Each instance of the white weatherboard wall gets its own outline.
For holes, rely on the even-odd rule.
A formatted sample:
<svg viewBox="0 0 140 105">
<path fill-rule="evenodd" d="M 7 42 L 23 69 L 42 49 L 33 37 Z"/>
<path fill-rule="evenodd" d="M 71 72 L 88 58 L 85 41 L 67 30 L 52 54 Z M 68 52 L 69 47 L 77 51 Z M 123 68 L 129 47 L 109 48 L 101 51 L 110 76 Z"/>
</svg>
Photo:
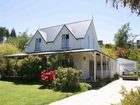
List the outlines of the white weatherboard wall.
<svg viewBox="0 0 140 105">
<path fill-rule="evenodd" d="M 27 48 L 25 52 L 34 52 L 35 48 L 35 42 L 37 38 L 41 38 L 41 51 L 50 51 L 63 50 L 62 47 L 62 35 L 65 34 L 69 34 L 69 49 L 76 49 L 83 48 L 84 43 L 83 45 L 83 39 L 75 39 L 75 38 L 72 34 L 66 27 L 65 25 L 63 28 L 59 33 L 53 42 L 46 43 L 39 32 L 37 31 L 30 42 L 28 47 Z"/>
<path fill-rule="evenodd" d="M 63 49 L 62 48 L 62 35 L 65 34 L 69 34 L 69 49 L 79 49 L 83 48 L 88 49 L 94 49 L 100 51 L 100 48 L 98 43 L 97 36 L 95 31 L 94 24 L 91 22 L 88 29 L 86 33 L 86 35 L 82 35 L 85 37 L 78 38 L 74 37 L 77 35 L 75 35 L 64 25 L 61 30 L 53 41 L 49 42 L 45 42 L 45 41 L 47 38 L 47 37 L 43 35 L 43 38 L 42 35 L 40 34 L 44 34 L 44 33 L 37 31 L 30 42 L 29 43 L 29 44 L 25 52 L 30 52 L 30 53 L 34 52 L 35 48 L 35 42 L 37 38 L 41 38 L 41 51 L 50 51 L 65 50 Z M 44 36 L 45 40 L 43 39 Z M 85 34 L 84 32 L 83 34 Z"/>
<path fill-rule="evenodd" d="M 111 59 L 110 62 L 110 67 L 111 77 L 112 77 L 115 75 L 113 74 L 117 74 L 117 61 L 115 59 Z"/>
<path fill-rule="evenodd" d="M 100 51 L 100 48 L 98 43 L 97 36 L 95 31 L 94 26 L 93 24 L 90 24 L 89 28 L 84 38 L 84 43 L 83 47 L 89 49 L 95 49 L 99 51 Z"/>
<path fill-rule="evenodd" d="M 48 50 L 48 45 L 47 47 L 46 43 L 39 32 L 37 31 L 33 37 L 32 37 L 31 41 L 30 41 L 28 46 L 25 52 L 30 52 L 30 53 L 35 51 L 35 43 L 36 39 L 41 38 L 41 51 L 46 51 L 47 48 Z"/>
<path fill-rule="evenodd" d="M 85 52 L 83 53 L 78 53 L 72 54 L 74 62 L 74 67 L 77 69 L 81 69 L 83 73 L 82 74 L 81 78 L 84 79 L 89 79 L 89 63 L 90 59 L 92 62 L 94 60 L 94 56 L 90 53 L 89 52 Z"/>
<path fill-rule="evenodd" d="M 52 46 L 51 49 L 52 50 L 62 50 L 62 35 L 65 34 L 69 34 L 69 45 L 70 49 L 74 49 L 79 48 L 81 47 L 80 43 L 81 44 L 79 40 L 76 40 L 69 30 L 65 27 L 67 26 L 64 26 L 62 30 L 60 32 L 56 38 L 52 44 L 51 42 L 52 45 L 50 46 Z"/>
</svg>

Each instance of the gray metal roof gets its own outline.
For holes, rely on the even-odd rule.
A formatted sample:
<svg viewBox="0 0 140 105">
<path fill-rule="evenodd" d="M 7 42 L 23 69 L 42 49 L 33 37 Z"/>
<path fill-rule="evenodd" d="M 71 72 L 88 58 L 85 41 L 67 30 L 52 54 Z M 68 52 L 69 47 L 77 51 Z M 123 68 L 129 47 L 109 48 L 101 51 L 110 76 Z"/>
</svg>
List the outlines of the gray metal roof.
<svg viewBox="0 0 140 105">
<path fill-rule="evenodd" d="M 89 26 L 90 26 L 91 20 L 84 20 L 86 21 L 82 21 L 71 23 L 61 25 L 55 26 L 44 28 L 38 30 L 46 42 L 50 42 L 54 41 L 58 34 L 65 25 L 71 32 L 75 37 L 76 38 L 84 38 L 85 35 L 88 30 Z"/>
<path fill-rule="evenodd" d="M 91 20 L 86 20 L 88 21 L 83 21 L 69 24 L 66 24 L 67 28 L 73 33 L 76 38 L 84 38 L 85 35 L 88 30 L 89 26 L 90 26 Z"/>
</svg>

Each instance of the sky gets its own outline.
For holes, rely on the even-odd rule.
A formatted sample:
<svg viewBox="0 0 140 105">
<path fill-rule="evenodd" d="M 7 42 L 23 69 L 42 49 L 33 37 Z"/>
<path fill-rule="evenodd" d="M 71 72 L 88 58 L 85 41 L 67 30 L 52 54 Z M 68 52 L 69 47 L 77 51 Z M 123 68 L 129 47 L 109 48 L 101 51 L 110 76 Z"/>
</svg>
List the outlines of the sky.
<svg viewBox="0 0 140 105">
<path fill-rule="evenodd" d="M 130 21 L 131 33 L 136 34 L 140 34 L 140 16 L 131 13 L 129 8 L 121 8 L 117 9 L 113 8 L 111 4 L 106 4 L 106 0 L 0 0 L 0 26 L 6 27 L 10 30 L 14 27 L 17 33 L 26 31 L 27 29 L 29 34 L 33 34 L 35 33 L 37 29 L 56 25 L 68 23 L 72 22 L 85 20 L 94 18 L 93 19 L 93 20 L 95 27 L 98 40 L 103 40 L 105 44 L 106 43 L 113 43 L 114 41 L 114 35 L 121 26 Z M 140 37 L 137 37 L 137 39 L 140 39 Z"/>
</svg>

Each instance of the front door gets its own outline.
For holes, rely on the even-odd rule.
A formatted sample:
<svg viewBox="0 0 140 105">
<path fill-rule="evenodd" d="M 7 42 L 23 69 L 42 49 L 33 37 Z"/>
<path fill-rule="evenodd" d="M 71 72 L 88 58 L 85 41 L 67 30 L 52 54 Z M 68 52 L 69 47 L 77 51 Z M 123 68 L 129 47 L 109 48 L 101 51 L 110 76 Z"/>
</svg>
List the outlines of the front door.
<svg viewBox="0 0 140 105">
<path fill-rule="evenodd" d="M 94 76 L 94 61 L 89 61 L 89 75 L 92 80 Z"/>
</svg>

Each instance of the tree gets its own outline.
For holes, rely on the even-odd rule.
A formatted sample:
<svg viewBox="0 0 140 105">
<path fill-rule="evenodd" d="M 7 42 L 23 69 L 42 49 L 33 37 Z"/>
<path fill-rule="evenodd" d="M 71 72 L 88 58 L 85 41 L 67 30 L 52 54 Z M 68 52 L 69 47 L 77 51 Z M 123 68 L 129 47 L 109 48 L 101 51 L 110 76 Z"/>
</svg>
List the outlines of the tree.
<svg viewBox="0 0 140 105">
<path fill-rule="evenodd" d="M 25 49 L 25 45 L 29 39 L 29 34 L 28 36 L 27 32 L 22 32 L 24 33 L 20 33 L 22 34 L 17 37 L 13 37 L 9 38 L 8 39 L 6 42 L 11 44 L 15 46 L 22 51 Z"/>
<path fill-rule="evenodd" d="M 16 37 L 16 33 L 14 27 L 11 31 L 10 37 Z"/>
<path fill-rule="evenodd" d="M 12 54 L 19 53 L 20 52 L 18 48 L 15 46 L 11 44 L 6 43 L 2 43 L 1 45 L 0 43 L 0 55 Z"/>
<path fill-rule="evenodd" d="M 130 29 L 131 30 L 129 26 L 129 23 L 125 24 L 118 30 L 118 31 L 115 35 L 114 40 L 117 48 L 118 47 L 124 47 L 122 48 L 128 47 L 129 43 L 129 36 L 132 34 L 129 34 Z"/>
<path fill-rule="evenodd" d="M 4 41 L 4 37 L 8 38 L 9 36 L 9 30 L 4 27 L 0 27 L 0 43 Z"/>
<path fill-rule="evenodd" d="M 107 0 L 106 1 L 108 4 L 108 1 L 112 2 L 113 7 L 117 9 L 118 9 L 119 5 L 126 7 L 126 6 L 130 8 L 132 13 L 136 13 L 136 14 L 140 15 L 140 0 Z"/>
</svg>

